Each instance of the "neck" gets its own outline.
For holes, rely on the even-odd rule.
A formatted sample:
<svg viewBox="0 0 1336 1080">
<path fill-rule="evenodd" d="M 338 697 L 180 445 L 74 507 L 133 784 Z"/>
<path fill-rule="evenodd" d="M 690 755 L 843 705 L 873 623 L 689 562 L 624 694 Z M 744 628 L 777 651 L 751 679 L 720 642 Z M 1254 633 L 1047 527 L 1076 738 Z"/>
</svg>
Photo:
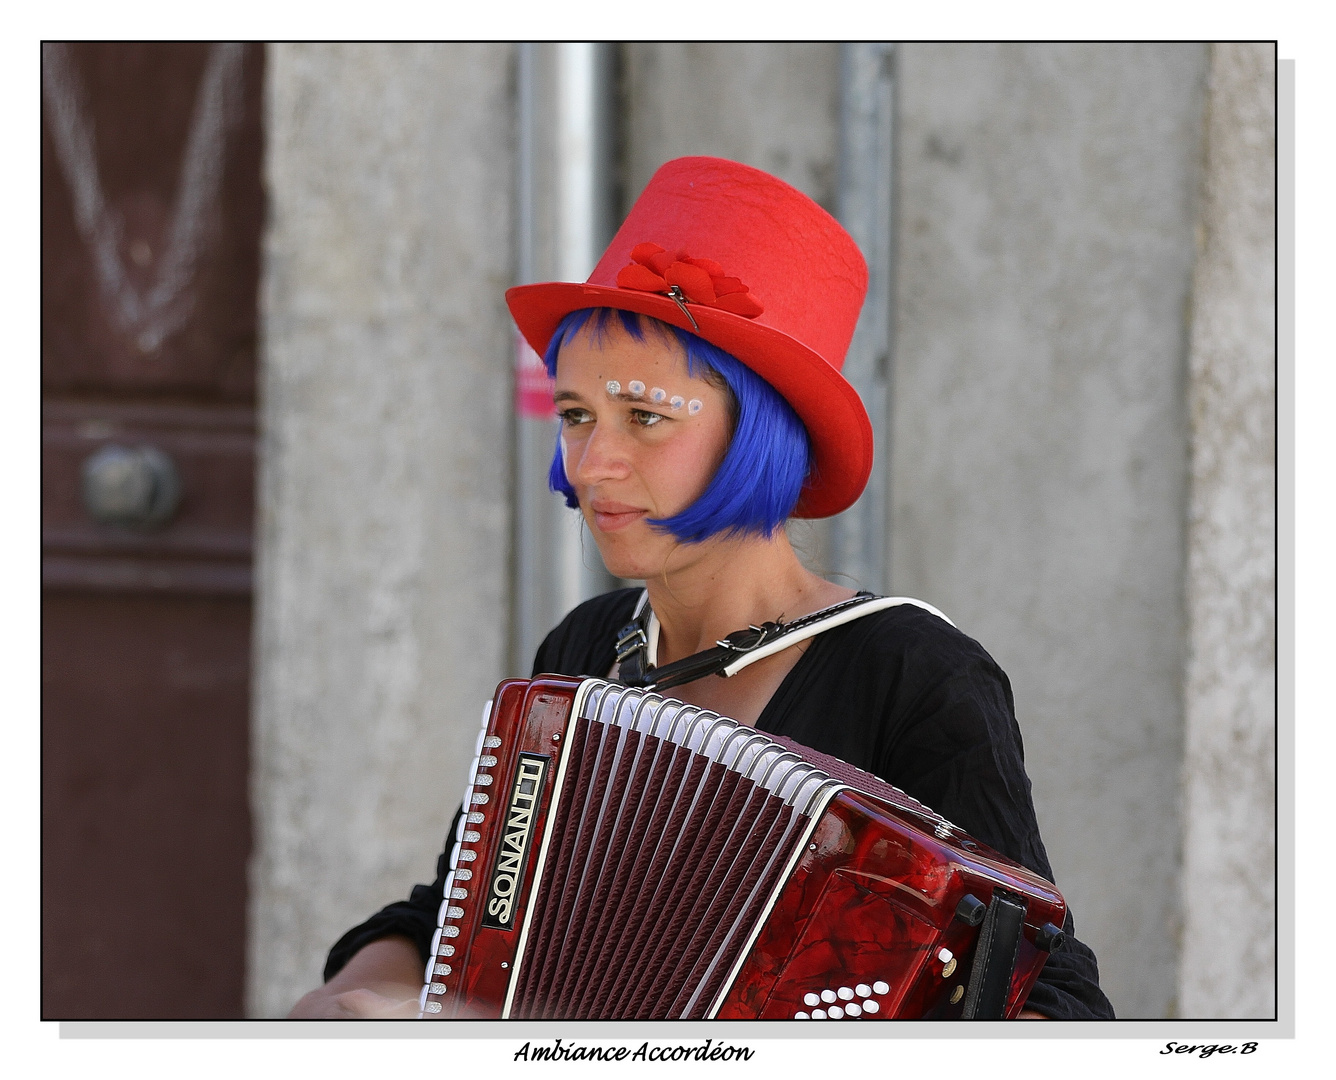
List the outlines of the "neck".
<svg viewBox="0 0 1336 1080">
<path fill-rule="evenodd" d="M 729 633 L 750 625 L 775 620 L 789 621 L 853 595 L 853 590 L 833 585 L 802 567 L 782 529 L 768 539 L 752 536 L 739 539 L 716 538 L 690 548 L 691 558 L 685 565 L 645 582 L 651 604 L 660 624 L 657 661 L 660 666 L 709 648 Z"/>
</svg>

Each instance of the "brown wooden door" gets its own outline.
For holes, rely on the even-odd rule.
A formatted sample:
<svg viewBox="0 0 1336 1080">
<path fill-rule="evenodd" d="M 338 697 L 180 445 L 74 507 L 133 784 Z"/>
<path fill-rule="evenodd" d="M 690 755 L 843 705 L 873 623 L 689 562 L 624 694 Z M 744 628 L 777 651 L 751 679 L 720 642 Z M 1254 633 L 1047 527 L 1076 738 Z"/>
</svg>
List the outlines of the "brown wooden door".
<svg viewBox="0 0 1336 1080">
<path fill-rule="evenodd" d="M 249 44 L 47 44 L 43 46 L 42 184 L 43 588 L 42 662 L 43 1018 L 240 1017 L 244 982 L 246 864 L 251 841 L 247 790 L 256 357 L 256 300 L 262 215 L 261 48 Z"/>
</svg>

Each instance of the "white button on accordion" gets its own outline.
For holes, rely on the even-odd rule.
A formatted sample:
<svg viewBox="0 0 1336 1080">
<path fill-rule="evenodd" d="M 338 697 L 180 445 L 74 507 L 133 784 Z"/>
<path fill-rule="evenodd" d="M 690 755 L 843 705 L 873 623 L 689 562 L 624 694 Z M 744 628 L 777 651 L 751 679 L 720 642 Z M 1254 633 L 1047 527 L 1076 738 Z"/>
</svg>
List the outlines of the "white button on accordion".
<svg viewBox="0 0 1336 1080">
<path fill-rule="evenodd" d="M 485 713 L 420 1000 L 424 1017 L 839 1019 L 1014 1016 L 1020 1011 L 1049 951 L 1059 945 L 1066 905 L 1054 885 L 987 848 L 891 785 L 838 760 L 672 699 L 611 682 L 553 677 L 503 683 Z"/>
</svg>

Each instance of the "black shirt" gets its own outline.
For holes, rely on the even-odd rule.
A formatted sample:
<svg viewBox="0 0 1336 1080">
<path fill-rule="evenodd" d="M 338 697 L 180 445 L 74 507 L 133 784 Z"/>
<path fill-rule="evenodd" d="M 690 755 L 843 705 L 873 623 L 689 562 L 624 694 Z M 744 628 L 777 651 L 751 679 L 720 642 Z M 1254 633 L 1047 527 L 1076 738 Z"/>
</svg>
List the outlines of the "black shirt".
<svg viewBox="0 0 1336 1080">
<path fill-rule="evenodd" d="M 979 644 L 923 608 L 903 604 L 861 618 L 815 636 L 756 721 L 759 730 L 789 738 L 880 776 L 999 852 L 1050 880 L 1054 879 L 1037 825 L 1008 678 Z M 580 605 L 549 635 L 537 653 L 533 673 L 604 677 L 613 666 L 615 634 L 630 621 L 640 589 L 611 592 Z M 1050 955 L 1026 1006 L 1054 1018 L 1113 1018 L 1113 1009 L 1099 988 L 1095 954 L 1075 937 L 1071 913 L 1067 913 L 1065 943 Z M 425 964 L 441 898 L 453 824 L 432 886 L 416 885 L 408 901 L 393 904 L 343 936 L 331 951 L 324 973 L 327 981 L 366 943 L 391 934 L 403 934 L 416 942 Z"/>
</svg>

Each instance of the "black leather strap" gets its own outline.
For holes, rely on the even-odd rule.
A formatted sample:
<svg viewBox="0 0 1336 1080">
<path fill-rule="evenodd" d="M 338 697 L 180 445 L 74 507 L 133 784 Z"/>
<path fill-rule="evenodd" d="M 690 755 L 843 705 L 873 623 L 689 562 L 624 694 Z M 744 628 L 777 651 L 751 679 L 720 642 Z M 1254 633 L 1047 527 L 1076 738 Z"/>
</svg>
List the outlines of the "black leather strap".
<svg viewBox="0 0 1336 1080">
<path fill-rule="evenodd" d="M 619 631 L 616 646 L 619 681 L 631 686 L 662 690 L 688 683 L 712 674 L 724 675 L 724 669 L 742 656 L 786 636 L 806 629 L 815 624 L 881 598 L 862 594 L 787 623 L 779 620 L 733 632 L 714 647 L 662 667 L 649 667 L 647 657 L 651 610 L 647 602 L 641 605 L 638 617 Z"/>
<path fill-rule="evenodd" d="M 1004 1018 L 1027 906 L 1025 901 L 996 888 L 981 927 L 962 1014 L 964 1019 L 1000 1019 Z"/>
</svg>

